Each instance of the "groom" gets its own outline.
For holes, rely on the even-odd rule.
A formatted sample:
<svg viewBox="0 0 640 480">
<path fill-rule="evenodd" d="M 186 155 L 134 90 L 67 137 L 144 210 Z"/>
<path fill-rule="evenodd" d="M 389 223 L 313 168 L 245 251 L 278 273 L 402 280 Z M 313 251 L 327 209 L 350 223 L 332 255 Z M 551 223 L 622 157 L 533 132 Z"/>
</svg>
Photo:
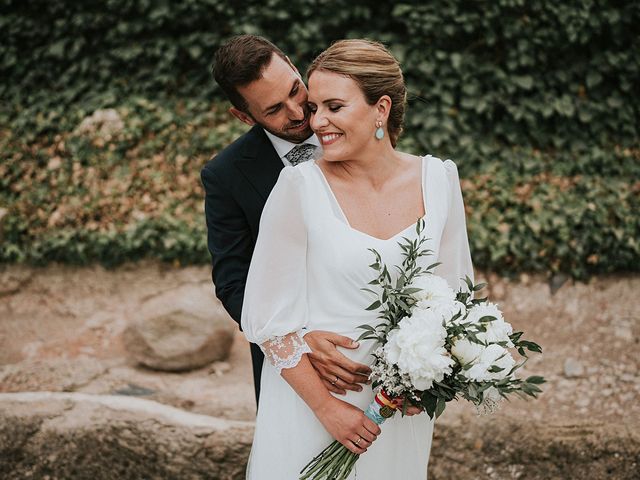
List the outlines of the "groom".
<svg viewBox="0 0 640 480">
<path fill-rule="evenodd" d="M 205 165 L 200 175 L 205 189 L 205 213 L 208 231 L 208 246 L 212 259 L 212 276 L 217 296 L 233 319 L 240 324 L 244 291 L 248 270 L 258 233 L 259 220 L 267 198 L 284 166 L 295 165 L 311 158 L 320 145 L 309 124 L 310 111 L 307 106 L 307 90 L 297 69 L 277 47 L 262 37 L 250 35 L 241 35 L 231 39 L 216 51 L 213 67 L 214 78 L 231 103 L 230 113 L 238 119 L 252 128 L 219 153 Z M 337 350 L 336 346 L 353 349 L 359 346 L 349 338 L 325 331 L 310 331 L 303 337 L 313 352 L 308 357 L 329 390 L 343 395 L 348 390 L 360 390 L 370 371 L 367 366 L 353 362 Z M 260 376 L 264 357 L 258 345 L 251 344 L 256 402 L 259 398 Z"/>
</svg>

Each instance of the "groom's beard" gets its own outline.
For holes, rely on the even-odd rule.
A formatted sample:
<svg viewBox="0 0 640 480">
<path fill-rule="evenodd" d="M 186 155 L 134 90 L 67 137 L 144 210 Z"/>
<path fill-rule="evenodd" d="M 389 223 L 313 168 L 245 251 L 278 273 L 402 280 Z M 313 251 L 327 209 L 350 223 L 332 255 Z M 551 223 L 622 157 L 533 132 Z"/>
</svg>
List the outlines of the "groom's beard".
<svg viewBox="0 0 640 480">
<path fill-rule="evenodd" d="M 310 111 L 305 107 L 305 115 L 303 119 L 299 121 L 291 122 L 286 125 L 280 130 L 274 130 L 263 124 L 257 123 L 263 128 L 270 133 L 278 137 L 293 143 L 300 143 L 309 138 L 313 134 L 313 130 L 311 129 L 309 121 L 310 117 Z M 306 126 L 302 127 L 301 126 L 306 124 Z"/>
</svg>

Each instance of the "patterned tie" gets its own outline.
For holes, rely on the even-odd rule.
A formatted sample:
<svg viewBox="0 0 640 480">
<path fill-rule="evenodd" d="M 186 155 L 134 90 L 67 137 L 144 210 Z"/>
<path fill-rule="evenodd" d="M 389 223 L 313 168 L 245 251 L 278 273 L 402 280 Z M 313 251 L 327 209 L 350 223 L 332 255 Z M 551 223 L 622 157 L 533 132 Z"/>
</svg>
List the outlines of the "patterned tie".
<svg viewBox="0 0 640 480">
<path fill-rule="evenodd" d="M 307 144 L 301 144 L 296 146 L 284 156 L 293 167 L 312 158 L 315 151 L 316 147 L 315 145 Z"/>
</svg>

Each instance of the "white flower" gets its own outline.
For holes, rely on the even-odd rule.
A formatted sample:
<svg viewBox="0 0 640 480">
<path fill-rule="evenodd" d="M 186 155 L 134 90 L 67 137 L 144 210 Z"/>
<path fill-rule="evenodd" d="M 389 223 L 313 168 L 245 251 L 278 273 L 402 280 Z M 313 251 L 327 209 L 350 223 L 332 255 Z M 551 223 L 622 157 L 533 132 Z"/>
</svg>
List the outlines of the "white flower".
<svg viewBox="0 0 640 480">
<path fill-rule="evenodd" d="M 475 305 L 470 309 L 469 308 L 468 314 L 465 320 L 465 323 L 477 324 L 480 323 L 480 319 L 485 316 L 495 317 L 497 321 L 498 320 L 504 320 L 501 312 L 498 308 L 496 304 L 488 302 Z"/>
<path fill-rule="evenodd" d="M 472 342 L 465 338 L 460 338 L 455 340 L 452 346 L 451 351 L 452 355 L 459 361 L 461 365 L 466 365 L 475 362 L 480 356 L 485 347 L 480 344 Z"/>
<path fill-rule="evenodd" d="M 456 295 L 443 278 L 432 274 L 428 274 L 416 278 L 410 286 L 422 289 L 413 295 L 417 302 L 414 309 L 431 309 L 443 320 L 447 323 L 451 322 L 452 317 L 459 313 L 461 314 L 461 319 L 466 313 L 466 308 L 464 304 L 455 300 Z"/>
<path fill-rule="evenodd" d="M 405 318 L 401 321 L 398 328 L 394 330 L 388 335 L 384 350 L 385 357 L 388 362 L 396 365 L 401 373 L 409 375 L 414 388 L 420 390 L 427 390 L 432 387 L 434 381 L 442 381 L 445 375 L 451 373 L 454 361 L 448 354 L 444 346 L 447 334 L 440 317 L 430 310 L 417 310 L 411 317 Z"/>
<path fill-rule="evenodd" d="M 454 292 L 443 278 L 433 274 L 428 274 L 419 276 L 413 280 L 411 287 L 422 289 L 413 295 L 416 300 L 421 301 L 425 307 L 433 304 L 442 303 L 450 303 L 454 301 L 456 296 Z"/>
<path fill-rule="evenodd" d="M 500 380 L 506 378 L 511 368 L 515 365 L 515 361 L 509 352 L 504 348 L 496 344 L 491 344 L 482 350 L 478 358 L 473 362 L 473 366 L 469 369 L 462 372 L 464 376 L 473 381 L 477 381 Z M 503 370 L 496 372 L 489 371 L 495 365 Z"/>
<path fill-rule="evenodd" d="M 506 342 L 507 347 L 513 347 L 513 344 L 508 336 L 513 332 L 512 325 L 505 321 L 501 312 L 495 304 L 491 303 L 483 303 L 474 306 L 469 310 L 464 322 L 466 324 L 476 325 L 481 324 L 486 328 L 486 332 L 480 332 L 476 335 L 478 339 L 487 343 Z M 496 320 L 488 321 L 480 321 L 484 316 L 493 317 Z"/>
<path fill-rule="evenodd" d="M 466 306 L 462 303 L 458 301 L 446 302 L 434 302 L 425 300 L 421 300 L 415 305 L 414 309 L 430 309 L 447 323 L 458 323 L 463 319 L 466 313 Z M 452 322 L 453 317 L 460 312 L 460 315 L 455 322 Z"/>
</svg>

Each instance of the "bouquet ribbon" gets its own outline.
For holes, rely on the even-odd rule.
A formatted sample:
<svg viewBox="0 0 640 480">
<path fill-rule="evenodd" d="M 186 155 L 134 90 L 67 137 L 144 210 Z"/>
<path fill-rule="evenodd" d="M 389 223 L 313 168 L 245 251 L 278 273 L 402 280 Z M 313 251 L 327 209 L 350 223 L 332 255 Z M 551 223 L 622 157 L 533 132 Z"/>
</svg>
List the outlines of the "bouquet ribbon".
<svg viewBox="0 0 640 480">
<path fill-rule="evenodd" d="M 393 403 L 391 399 L 384 390 L 380 390 L 376 395 L 365 411 L 365 415 L 378 425 L 380 425 L 386 421 L 386 419 L 393 416 L 397 408 Z"/>
</svg>

